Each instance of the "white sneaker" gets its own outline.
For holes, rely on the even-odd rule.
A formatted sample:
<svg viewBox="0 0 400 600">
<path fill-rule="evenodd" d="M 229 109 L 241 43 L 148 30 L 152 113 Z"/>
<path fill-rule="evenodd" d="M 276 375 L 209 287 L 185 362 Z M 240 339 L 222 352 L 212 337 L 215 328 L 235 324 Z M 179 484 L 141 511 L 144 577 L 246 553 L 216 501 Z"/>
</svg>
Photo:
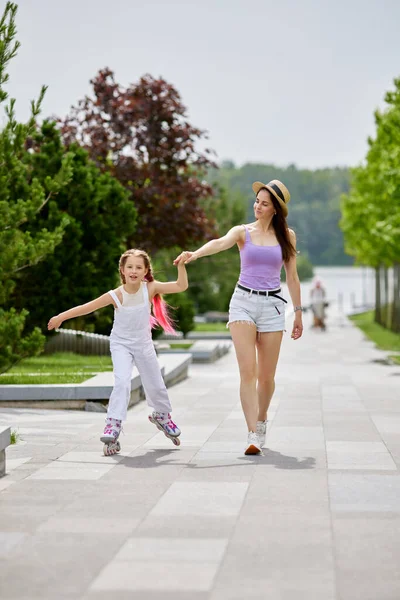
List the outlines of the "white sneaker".
<svg viewBox="0 0 400 600">
<path fill-rule="evenodd" d="M 256 432 L 258 436 L 261 449 L 262 448 L 263 448 L 265 444 L 266 434 L 267 425 L 268 421 L 266 420 L 264 421 L 257 421 L 256 428 Z"/>
<path fill-rule="evenodd" d="M 247 445 L 244 454 L 247 455 L 253 455 L 258 454 L 261 452 L 261 448 L 259 440 L 257 433 L 250 431 L 248 435 Z"/>
</svg>

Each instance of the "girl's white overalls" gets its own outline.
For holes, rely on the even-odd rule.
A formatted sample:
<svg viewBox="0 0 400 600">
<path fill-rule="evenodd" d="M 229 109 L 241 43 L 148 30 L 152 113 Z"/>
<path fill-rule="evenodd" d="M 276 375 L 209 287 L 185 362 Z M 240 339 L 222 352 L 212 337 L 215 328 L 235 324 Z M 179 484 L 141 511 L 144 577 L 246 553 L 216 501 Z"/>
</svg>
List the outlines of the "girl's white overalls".
<svg viewBox="0 0 400 600">
<path fill-rule="evenodd" d="M 136 365 L 140 375 L 148 405 L 158 412 L 170 413 L 171 407 L 167 390 L 161 373 L 151 335 L 150 318 L 150 306 L 147 285 L 144 281 L 143 285 L 143 302 L 135 306 L 123 306 L 114 291 L 109 292 L 117 307 L 114 312 L 114 322 L 110 337 L 110 347 L 113 365 L 114 379 L 114 387 L 110 397 L 107 416 L 125 421 L 131 392 L 131 379 L 133 366 Z"/>
</svg>

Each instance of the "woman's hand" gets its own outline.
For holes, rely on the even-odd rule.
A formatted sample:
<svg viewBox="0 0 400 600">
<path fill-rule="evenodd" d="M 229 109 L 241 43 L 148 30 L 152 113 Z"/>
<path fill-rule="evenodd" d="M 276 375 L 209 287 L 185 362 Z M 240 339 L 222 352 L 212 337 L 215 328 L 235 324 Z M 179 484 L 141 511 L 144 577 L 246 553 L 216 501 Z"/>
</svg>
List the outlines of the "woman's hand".
<svg viewBox="0 0 400 600">
<path fill-rule="evenodd" d="M 48 323 L 48 330 L 56 329 L 60 327 L 63 321 L 58 315 L 51 318 Z"/>
<path fill-rule="evenodd" d="M 299 339 L 302 335 L 303 332 L 302 315 L 301 311 L 295 311 L 295 316 L 291 338 L 295 340 Z"/>
<path fill-rule="evenodd" d="M 197 259 L 194 252 L 187 251 L 183 251 L 173 262 L 175 266 L 179 264 L 182 259 L 184 265 Z"/>
</svg>

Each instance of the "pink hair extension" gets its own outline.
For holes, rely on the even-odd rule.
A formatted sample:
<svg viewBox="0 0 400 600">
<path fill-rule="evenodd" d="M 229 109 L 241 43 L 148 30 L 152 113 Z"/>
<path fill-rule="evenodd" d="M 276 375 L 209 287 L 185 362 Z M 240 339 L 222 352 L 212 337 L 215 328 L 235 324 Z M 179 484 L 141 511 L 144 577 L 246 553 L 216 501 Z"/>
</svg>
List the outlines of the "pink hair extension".
<svg viewBox="0 0 400 600">
<path fill-rule="evenodd" d="M 177 335 L 177 333 L 174 328 L 174 324 L 168 312 L 168 307 L 166 303 L 159 294 L 156 294 L 153 299 L 153 308 L 154 316 L 151 317 L 151 326 L 153 329 L 156 325 L 160 325 L 166 333 Z"/>
</svg>

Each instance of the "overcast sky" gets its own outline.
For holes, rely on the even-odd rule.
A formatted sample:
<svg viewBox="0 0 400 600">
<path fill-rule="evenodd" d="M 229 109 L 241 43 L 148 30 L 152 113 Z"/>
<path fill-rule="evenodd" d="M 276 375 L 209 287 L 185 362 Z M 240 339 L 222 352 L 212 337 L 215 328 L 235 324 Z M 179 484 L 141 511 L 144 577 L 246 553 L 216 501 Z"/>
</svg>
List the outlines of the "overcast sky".
<svg viewBox="0 0 400 600">
<path fill-rule="evenodd" d="M 179 90 L 192 124 L 209 131 L 209 144 L 217 153 L 219 160 L 231 159 L 238 165 L 248 162 L 262 162 L 285 166 L 291 163 L 307 168 L 357 164 L 365 157 L 367 136 L 374 133 L 373 110 L 383 106 L 384 91 L 391 88 L 394 77 L 400 76 L 400 0 L 59 0 L 20 0 L 17 19 L 18 37 L 22 46 L 10 69 L 9 95 L 17 98 L 17 116 L 27 118 L 30 99 L 36 98 L 42 82 L 49 86 L 43 108 L 43 115 L 67 115 L 70 106 L 90 92 L 89 80 L 102 68 L 110 66 L 120 84 L 134 83 L 145 73 L 163 77 Z"/>
</svg>

